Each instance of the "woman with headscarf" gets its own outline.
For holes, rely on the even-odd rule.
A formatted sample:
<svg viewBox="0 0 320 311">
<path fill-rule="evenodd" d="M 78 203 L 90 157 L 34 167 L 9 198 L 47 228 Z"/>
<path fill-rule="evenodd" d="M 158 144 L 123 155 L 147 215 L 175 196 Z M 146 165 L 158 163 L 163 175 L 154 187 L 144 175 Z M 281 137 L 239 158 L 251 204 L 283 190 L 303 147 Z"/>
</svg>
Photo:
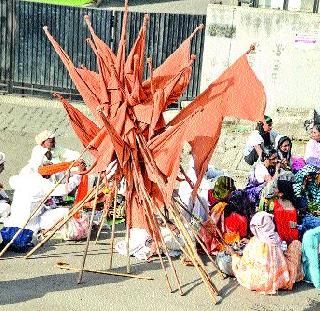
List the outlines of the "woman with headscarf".
<svg viewBox="0 0 320 311">
<path fill-rule="evenodd" d="M 253 235 L 249 242 L 246 246 L 241 257 L 233 252 L 232 257 L 232 268 L 237 281 L 243 286 L 249 289 L 265 294 L 275 294 L 278 289 L 292 289 L 294 283 L 303 279 L 303 275 L 301 269 L 301 243 L 296 240 L 291 243 L 288 248 L 285 255 L 281 249 L 281 241 L 279 236 L 275 231 L 275 227 L 272 215 L 265 212 L 258 212 L 253 217 L 250 223 L 250 229 Z"/>
<path fill-rule="evenodd" d="M 308 212 L 315 212 L 320 211 L 320 168 L 312 165 L 306 165 L 300 170 L 295 174 L 295 182 L 293 186 L 295 195 L 298 199 L 301 206 Z"/>
<path fill-rule="evenodd" d="M 272 119 L 268 116 L 264 116 L 264 122 L 258 122 L 255 130 L 249 135 L 244 151 L 244 159 L 247 164 L 252 165 L 261 157 L 262 153 L 265 148 L 274 148 L 275 139 L 278 135 L 277 131 L 272 130 Z"/>
</svg>

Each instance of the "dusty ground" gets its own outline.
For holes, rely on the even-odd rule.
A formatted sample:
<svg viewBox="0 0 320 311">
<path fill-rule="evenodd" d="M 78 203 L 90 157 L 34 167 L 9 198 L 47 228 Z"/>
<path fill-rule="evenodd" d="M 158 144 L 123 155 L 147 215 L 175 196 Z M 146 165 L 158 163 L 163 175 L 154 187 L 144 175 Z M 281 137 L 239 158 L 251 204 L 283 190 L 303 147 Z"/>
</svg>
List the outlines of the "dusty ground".
<svg viewBox="0 0 320 311">
<path fill-rule="evenodd" d="M 193 268 L 182 266 L 179 261 L 175 261 L 179 276 L 182 282 L 185 296 L 181 297 L 176 290 L 171 295 L 167 290 L 163 273 L 157 260 L 153 263 L 138 262 L 134 257 L 132 261 L 132 272 L 136 275 L 145 275 L 153 277 L 154 281 L 139 280 L 88 273 L 84 273 L 83 284 L 77 285 L 77 273 L 64 271 L 53 266 L 59 261 L 65 261 L 74 267 L 80 267 L 84 246 L 84 242 L 62 242 L 58 240 L 53 240 L 36 254 L 32 259 L 27 260 L 7 252 L 5 259 L 0 261 L 0 310 L 131 310 L 226 310 L 278 310 L 282 311 L 295 310 L 320 310 L 320 291 L 303 282 L 296 286 L 292 292 L 281 292 L 274 296 L 263 296 L 240 287 L 234 279 L 228 279 L 221 281 L 215 272 L 210 273 L 224 300 L 218 305 L 213 305 L 204 286 Z M 92 242 L 87 260 L 87 268 L 104 270 L 108 267 L 110 255 L 110 246 L 101 240 L 102 244 L 96 245 Z M 114 258 L 116 272 L 125 272 L 125 259 L 116 254 Z M 170 270 L 170 278 L 173 288 L 176 289 Z M 120 230 L 117 234 L 119 238 L 124 235 Z M 213 268 L 208 264 L 209 272 Z"/>
</svg>

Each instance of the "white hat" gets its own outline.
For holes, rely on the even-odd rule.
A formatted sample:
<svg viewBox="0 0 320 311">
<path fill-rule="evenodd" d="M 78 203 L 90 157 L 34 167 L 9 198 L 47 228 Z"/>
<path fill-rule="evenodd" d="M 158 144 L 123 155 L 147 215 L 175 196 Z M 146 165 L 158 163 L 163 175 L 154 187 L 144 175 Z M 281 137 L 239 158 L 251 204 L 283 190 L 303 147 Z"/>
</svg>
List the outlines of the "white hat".
<svg viewBox="0 0 320 311">
<path fill-rule="evenodd" d="M 36 134 L 35 140 L 38 145 L 40 145 L 46 140 L 50 138 L 54 138 L 55 137 L 55 133 L 53 131 L 47 130 L 45 130 L 43 131 L 37 135 Z"/>
<path fill-rule="evenodd" d="M 0 165 L 4 163 L 5 161 L 5 154 L 2 152 L 0 152 Z"/>
</svg>

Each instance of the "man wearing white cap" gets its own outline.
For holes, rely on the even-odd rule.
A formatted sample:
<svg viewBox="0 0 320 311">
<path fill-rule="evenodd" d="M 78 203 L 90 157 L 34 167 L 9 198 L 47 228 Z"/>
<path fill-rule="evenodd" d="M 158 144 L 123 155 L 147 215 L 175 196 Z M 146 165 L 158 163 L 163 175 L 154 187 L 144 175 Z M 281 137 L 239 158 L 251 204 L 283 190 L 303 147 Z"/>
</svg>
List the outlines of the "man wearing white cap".
<svg viewBox="0 0 320 311">
<path fill-rule="evenodd" d="M 2 222 L 4 218 L 5 218 L 9 215 L 10 211 L 10 200 L 7 194 L 3 188 L 3 186 L 0 182 L 0 222 Z M 0 173 L 3 172 L 4 168 L 5 158 L 5 154 L 1 152 L 0 153 Z"/>
<path fill-rule="evenodd" d="M 80 154 L 78 152 L 68 149 L 60 147 L 56 147 L 55 142 L 55 133 L 49 130 L 45 130 L 35 136 L 35 140 L 37 144 L 32 151 L 31 157 L 27 165 L 22 169 L 20 173 L 28 173 L 37 171 L 38 168 L 48 161 L 54 164 L 58 163 L 63 162 L 73 161 L 79 158 Z"/>
</svg>

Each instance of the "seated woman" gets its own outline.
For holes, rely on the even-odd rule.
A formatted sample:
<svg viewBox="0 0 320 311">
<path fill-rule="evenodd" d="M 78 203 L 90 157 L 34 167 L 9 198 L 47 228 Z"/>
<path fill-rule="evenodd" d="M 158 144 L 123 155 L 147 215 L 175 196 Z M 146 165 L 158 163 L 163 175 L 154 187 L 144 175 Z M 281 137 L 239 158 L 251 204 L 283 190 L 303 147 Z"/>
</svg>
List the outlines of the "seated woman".
<svg viewBox="0 0 320 311">
<path fill-rule="evenodd" d="M 286 180 L 278 180 L 277 185 L 277 191 L 278 199 L 274 200 L 274 218 L 277 230 L 281 240 L 286 241 L 286 243 L 290 243 L 294 240 L 298 240 L 299 234 L 297 227 L 298 217 L 297 209 L 298 205 L 293 189 L 293 182 Z"/>
<path fill-rule="evenodd" d="M 293 186 L 294 192 L 296 196 L 299 201 L 300 206 L 307 212 L 316 213 L 320 212 L 320 186 L 319 184 L 320 168 L 310 165 L 306 165 L 300 170 L 295 174 L 295 182 Z"/>
<path fill-rule="evenodd" d="M 275 226 L 273 222 L 273 216 L 265 212 L 258 212 L 253 217 L 250 223 L 250 229 L 253 235 L 243 252 L 243 256 L 239 256 L 230 248 L 232 255 L 232 268 L 237 281 L 243 286 L 249 289 L 265 294 L 275 294 L 280 289 L 292 289 L 294 283 L 303 279 L 303 275 L 301 269 L 301 243 L 295 239 L 290 245 L 284 255 L 280 247 L 281 240 L 275 230 Z"/>
<path fill-rule="evenodd" d="M 272 129 L 272 120 L 269 116 L 264 116 L 264 122 L 257 122 L 256 130 L 253 131 L 248 138 L 244 151 L 244 159 L 249 165 L 253 165 L 258 159 L 262 154 L 263 149 L 268 148 L 274 148 L 275 138 L 279 134 Z"/>
<path fill-rule="evenodd" d="M 278 160 L 278 155 L 276 150 L 274 149 L 264 149 L 261 155 L 261 162 L 258 162 L 254 167 L 249 178 L 249 180 L 248 185 L 257 186 L 275 179 L 278 174 L 281 164 Z"/>
<path fill-rule="evenodd" d="M 238 204 L 241 204 L 243 208 L 246 212 L 245 214 L 249 220 L 258 209 L 259 203 L 261 199 L 262 191 L 266 186 L 267 184 L 273 181 L 277 178 L 280 168 L 280 163 L 278 162 L 277 153 L 275 149 L 266 149 L 262 152 L 261 159 L 253 168 L 249 177 L 247 187 L 241 191 L 237 198 L 237 191 L 231 197 L 232 201 L 238 201 Z"/>
<path fill-rule="evenodd" d="M 291 170 L 292 158 L 291 150 L 292 148 L 292 143 L 290 138 L 286 136 L 279 135 L 276 137 L 275 144 L 275 148 L 277 151 L 278 158 L 281 162 L 281 165 L 283 169 L 287 170 Z"/>
<path fill-rule="evenodd" d="M 320 167 L 320 124 L 315 124 L 312 129 L 311 134 L 311 138 L 306 145 L 304 158 L 306 162 L 306 164 L 313 165 L 319 167 Z"/>
</svg>

